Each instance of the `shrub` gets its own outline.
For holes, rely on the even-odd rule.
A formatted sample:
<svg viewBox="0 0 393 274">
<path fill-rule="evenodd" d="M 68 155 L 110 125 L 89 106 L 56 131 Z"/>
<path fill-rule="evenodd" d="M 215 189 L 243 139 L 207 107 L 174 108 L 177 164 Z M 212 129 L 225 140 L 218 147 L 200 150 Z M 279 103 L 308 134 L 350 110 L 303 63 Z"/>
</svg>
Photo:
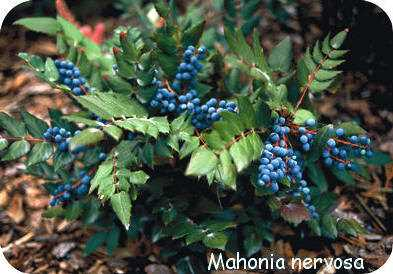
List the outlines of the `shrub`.
<svg viewBox="0 0 393 274">
<path fill-rule="evenodd" d="M 291 40 L 285 37 L 266 57 L 256 30 L 246 38 L 242 29 L 234 29 L 229 23 L 215 47 L 203 47 L 205 22 L 179 22 L 163 2 L 157 2 L 155 8 L 161 18 L 159 26 L 143 32 L 133 27 L 118 27 L 111 38 L 99 46 L 81 34 L 78 28 L 63 18 L 24 18 L 15 23 L 56 37 L 60 59 L 54 60 L 24 53 L 18 55 L 39 78 L 70 97 L 80 111 L 66 115 L 55 109 L 49 110 L 50 124 L 23 110 L 18 120 L 4 113 L 0 113 L 0 148 L 3 161 L 21 160 L 25 163 L 27 173 L 46 180 L 45 187 L 52 198 L 44 216 L 83 221 L 85 225 L 97 228 L 97 232 L 87 241 L 86 254 L 91 254 L 99 245 L 105 245 L 109 254 L 127 238 L 136 239 L 142 234 L 161 247 L 161 257 L 174 261 L 179 253 L 188 256 L 203 254 L 207 248 L 240 251 L 249 256 L 259 251 L 264 244 L 273 240 L 271 224 L 282 219 L 298 227 L 297 231 L 335 239 L 339 233 L 356 235 L 365 231 L 355 220 L 339 219 L 331 214 L 337 197 L 330 189 L 325 174 L 336 176 L 338 180 L 350 186 L 355 184 L 353 175 L 367 177 L 367 164 L 382 164 L 389 160 L 386 155 L 370 150 L 371 141 L 363 128 L 351 121 L 335 125 L 320 123 L 310 98 L 322 97 L 325 91 L 338 88 L 341 71 L 337 69 L 347 52 L 341 49 L 348 31 L 340 32 L 310 46 L 294 67 Z"/>
</svg>

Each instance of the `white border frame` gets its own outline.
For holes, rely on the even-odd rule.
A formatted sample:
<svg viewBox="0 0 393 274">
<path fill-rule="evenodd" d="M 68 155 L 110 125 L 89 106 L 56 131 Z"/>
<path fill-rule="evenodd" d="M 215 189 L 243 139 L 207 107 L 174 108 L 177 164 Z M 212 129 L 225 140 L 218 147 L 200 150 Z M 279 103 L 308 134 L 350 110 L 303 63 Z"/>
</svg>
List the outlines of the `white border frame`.
<svg viewBox="0 0 393 274">
<path fill-rule="evenodd" d="M 13 8 L 22 3 L 29 1 L 30 0 L 3 0 L 0 4 L 0 26 L 1 26 L 6 16 Z M 369 2 L 373 3 L 381 8 L 389 17 L 392 25 L 393 19 L 393 0 L 370 0 Z M 9 274 L 19 274 L 24 273 L 17 270 L 11 265 L 9 263 L 4 256 L 4 255 L 0 246 L 0 273 Z M 393 250 L 392 253 L 386 262 L 382 267 L 375 271 L 369 274 L 389 274 L 393 273 Z"/>
</svg>

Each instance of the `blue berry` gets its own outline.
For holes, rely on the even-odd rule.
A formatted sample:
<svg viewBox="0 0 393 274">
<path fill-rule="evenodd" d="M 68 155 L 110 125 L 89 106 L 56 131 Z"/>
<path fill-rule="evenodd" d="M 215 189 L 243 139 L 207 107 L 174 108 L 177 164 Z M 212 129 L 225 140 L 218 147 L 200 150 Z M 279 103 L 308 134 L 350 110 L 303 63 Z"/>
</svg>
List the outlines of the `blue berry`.
<svg viewBox="0 0 393 274">
<path fill-rule="evenodd" d="M 79 96 L 83 95 L 83 91 L 87 91 L 90 89 L 85 85 L 86 83 L 86 79 L 81 76 L 80 71 L 72 62 L 63 60 L 64 61 L 58 60 L 56 60 L 55 63 L 60 75 L 59 82 L 69 87 L 74 95 Z"/>
<path fill-rule="evenodd" d="M 330 138 L 329 140 L 328 138 L 327 144 L 328 146 L 333 148 L 334 146 L 335 148 L 336 144 L 335 140 Z"/>
<path fill-rule="evenodd" d="M 316 120 L 314 119 L 310 118 L 305 121 L 306 126 L 313 127 L 316 125 Z"/>
<path fill-rule="evenodd" d="M 344 129 L 340 128 L 339 128 L 337 129 L 336 130 L 336 135 L 340 137 L 344 135 Z"/>
<path fill-rule="evenodd" d="M 104 161 L 105 160 L 107 156 L 106 157 L 106 153 L 100 153 L 98 158 L 99 158 L 100 161 Z"/>
</svg>

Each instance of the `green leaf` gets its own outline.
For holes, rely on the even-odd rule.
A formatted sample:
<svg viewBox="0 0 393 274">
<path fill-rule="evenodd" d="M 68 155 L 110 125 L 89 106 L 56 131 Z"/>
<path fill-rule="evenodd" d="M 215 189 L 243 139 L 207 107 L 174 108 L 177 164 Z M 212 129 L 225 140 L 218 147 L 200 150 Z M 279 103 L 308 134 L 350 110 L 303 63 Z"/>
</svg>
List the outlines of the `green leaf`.
<svg viewBox="0 0 393 274">
<path fill-rule="evenodd" d="M 337 225 L 337 229 L 340 231 L 350 235 L 356 237 L 360 234 L 366 234 L 367 232 L 367 230 L 360 224 L 354 219 L 339 219 Z"/>
<path fill-rule="evenodd" d="M 61 206 L 57 206 L 55 207 L 50 207 L 45 210 L 42 215 L 45 218 L 51 218 L 62 217 L 64 216 L 64 212 L 65 210 Z"/>
<path fill-rule="evenodd" d="M 69 164 L 74 160 L 74 156 L 69 152 L 63 152 L 57 151 L 54 156 L 54 165 L 55 171 L 57 171 L 62 168 Z"/>
<path fill-rule="evenodd" d="M 107 237 L 107 232 L 103 232 L 105 231 L 96 233 L 92 236 L 89 239 L 86 243 L 86 245 L 84 249 L 84 254 L 85 256 L 89 256 L 91 254 L 95 251 L 96 251 L 99 246 L 103 245 Z"/>
<path fill-rule="evenodd" d="M 339 49 L 342 45 L 346 38 L 348 33 L 348 30 L 345 30 L 338 33 L 338 34 L 331 39 L 330 44 L 334 49 Z"/>
<path fill-rule="evenodd" d="M 129 118 L 125 120 L 116 121 L 115 124 L 120 127 L 132 132 L 137 131 L 146 134 L 150 135 L 156 139 L 159 133 L 169 133 L 170 128 L 166 117 L 154 117 L 149 119 L 145 118 Z"/>
<path fill-rule="evenodd" d="M 32 149 L 29 155 L 28 162 L 27 160 L 27 165 L 29 166 L 42 162 L 44 162 L 49 159 L 53 152 L 51 144 L 50 144 L 46 142 L 41 142 L 43 143 L 37 143 Z"/>
<path fill-rule="evenodd" d="M 328 188 L 328 183 L 324 174 L 321 168 L 314 163 L 311 163 L 307 165 L 307 169 L 308 173 L 307 173 L 312 182 L 317 186 L 320 192 L 326 192 Z"/>
<path fill-rule="evenodd" d="M 0 152 L 4 150 L 6 147 L 7 149 L 8 143 L 9 142 L 5 139 L 0 137 Z"/>
<path fill-rule="evenodd" d="M 61 27 L 57 21 L 53 18 L 47 17 L 35 17 L 33 18 L 23 18 L 18 20 L 13 23 L 15 25 L 20 25 L 25 27 L 32 31 L 41 32 L 50 35 L 54 35 L 59 31 L 60 31 Z"/>
<path fill-rule="evenodd" d="M 184 143 L 179 153 L 180 159 L 182 159 L 189 155 L 190 154 L 198 148 L 200 143 L 199 138 L 195 136 L 192 137 Z"/>
<path fill-rule="evenodd" d="M 92 193 L 98 186 L 103 179 L 111 176 L 113 169 L 113 163 L 111 159 L 108 159 L 99 166 L 97 171 L 93 179 L 92 179 L 90 188 L 89 193 Z"/>
<path fill-rule="evenodd" d="M 224 183 L 224 185 L 234 190 L 236 190 L 236 168 L 233 163 L 231 157 L 231 156 L 228 151 L 229 150 L 223 150 L 220 154 L 220 158 L 219 156 L 220 161 L 217 173 L 218 173 L 218 180 Z"/>
<path fill-rule="evenodd" d="M 292 44 L 290 40 L 289 36 L 288 36 L 273 48 L 271 53 L 268 59 L 268 63 L 269 63 L 271 69 L 274 71 L 288 72 L 290 68 L 293 56 L 292 51 Z"/>
<path fill-rule="evenodd" d="M 247 233 L 245 236 L 243 243 L 247 258 L 248 257 L 249 257 L 257 252 L 261 250 L 263 244 L 262 243 L 262 239 L 254 232 L 250 232 L 252 233 Z"/>
<path fill-rule="evenodd" d="M 57 68 L 55 65 L 54 61 L 50 58 L 48 57 L 46 60 L 45 66 L 45 70 L 44 74 L 47 79 L 52 82 L 54 82 L 58 80 L 59 78 L 59 73 Z"/>
<path fill-rule="evenodd" d="M 377 151 L 373 153 L 372 157 L 366 159 L 366 161 L 368 164 L 375 165 L 385 165 L 393 162 L 389 154 Z"/>
<path fill-rule="evenodd" d="M 338 76 L 342 71 L 327 70 L 321 69 L 318 71 L 317 72 L 315 76 L 315 79 L 321 82 L 331 80 Z"/>
<path fill-rule="evenodd" d="M 107 75 L 105 75 L 104 79 L 109 86 L 113 91 L 127 95 L 133 93 L 134 93 L 134 89 L 132 85 L 126 81 L 121 78 L 117 76 Z"/>
<path fill-rule="evenodd" d="M 104 134 L 101 130 L 94 128 L 89 128 L 82 131 L 76 136 L 71 139 L 70 144 L 70 149 L 71 151 L 78 147 L 79 146 L 83 146 L 97 143 L 104 139 Z"/>
<path fill-rule="evenodd" d="M 251 64 L 256 63 L 254 62 L 255 57 L 253 52 L 251 48 L 247 43 L 245 38 L 241 30 L 237 29 L 238 30 L 233 30 L 232 28 L 228 27 L 226 27 L 224 31 L 225 39 L 227 42 L 231 50 L 235 53 L 241 58 L 248 63 Z"/>
<path fill-rule="evenodd" d="M 270 126 L 271 118 L 271 110 L 267 103 L 263 100 L 262 99 L 258 101 L 256 105 L 256 122 L 258 127 L 268 127 Z"/>
<path fill-rule="evenodd" d="M 204 230 L 200 229 L 196 229 L 196 230 L 192 232 L 186 236 L 186 245 L 191 245 L 193 243 L 201 241 L 204 237 L 205 237 L 206 233 Z"/>
<path fill-rule="evenodd" d="M 195 175 L 193 176 L 205 175 L 212 171 L 217 165 L 218 163 L 218 159 L 216 155 L 211 151 L 205 148 L 200 148 L 194 152 L 193 153 L 190 160 L 189 164 L 186 170 L 186 175 Z"/>
<path fill-rule="evenodd" d="M 355 122 L 346 122 L 339 124 L 337 127 L 344 129 L 345 134 L 348 135 L 359 135 L 366 134 L 366 131 L 362 128 Z"/>
<path fill-rule="evenodd" d="M 168 17 L 170 13 L 170 9 L 168 5 L 162 0 L 156 0 L 154 4 L 155 9 L 157 12 L 161 17 L 166 18 Z"/>
<path fill-rule="evenodd" d="M 81 215 L 83 210 L 82 203 L 79 201 L 75 201 L 73 202 L 67 206 L 65 211 L 64 214 L 65 219 L 69 220 L 69 221 L 78 219 Z"/>
<path fill-rule="evenodd" d="M 299 83 L 300 87 L 301 86 L 307 85 L 306 84 L 308 80 L 309 70 L 305 62 L 305 60 L 306 59 L 302 58 L 298 61 L 297 66 L 297 79 Z"/>
<path fill-rule="evenodd" d="M 209 247 L 210 248 L 214 248 L 218 249 L 225 250 L 225 247 L 228 241 L 228 237 L 224 233 L 220 232 L 214 232 L 206 234 L 202 240 L 205 246 Z"/>
<path fill-rule="evenodd" d="M 107 125 L 103 127 L 103 131 L 117 141 L 119 141 L 122 136 L 123 132 L 121 129 L 113 125 Z"/>
<path fill-rule="evenodd" d="M 130 197 L 128 193 L 122 191 L 122 192 L 115 194 L 111 197 L 111 204 L 114 211 L 120 220 L 127 230 L 129 229 L 131 213 L 131 202 Z"/>
<path fill-rule="evenodd" d="M 93 120 L 86 117 L 89 117 L 89 114 L 85 113 L 73 113 L 75 114 L 65 115 L 67 116 L 62 116 L 62 119 L 70 122 L 77 123 L 81 123 L 87 126 L 94 127 L 98 127 L 102 126 L 102 123 L 98 122 L 97 120 Z"/>
<path fill-rule="evenodd" d="M 131 183 L 137 185 L 142 185 L 146 183 L 146 181 L 151 177 L 148 175 L 143 171 L 136 171 L 134 172 L 130 172 L 129 177 L 130 184 Z"/>
<path fill-rule="evenodd" d="M 115 194 L 116 188 L 114 183 L 114 177 L 112 176 L 107 176 L 109 177 L 105 177 L 99 182 L 98 191 L 98 195 L 101 200 L 106 200 L 110 198 Z"/>
<path fill-rule="evenodd" d="M 317 236 L 321 236 L 321 229 L 319 223 L 317 219 L 312 219 L 307 222 L 307 223 L 311 231 Z"/>
<path fill-rule="evenodd" d="M 83 40 L 83 36 L 82 34 L 77 27 L 65 19 L 60 16 L 57 16 L 57 21 L 61 26 L 64 33 L 67 38 L 72 40 L 73 41 L 72 45 L 74 46 L 76 45 Z"/>
<path fill-rule="evenodd" d="M 112 118 L 133 117 L 147 117 L 147 112 L 137 101 L 130 99 L 126 96 L 122 94 L 111 93 L 107 93 L 95 92 L 96 93 L 83 96 L 74 97 L 82 106 L 104 119 L 108 120 Z"/>
<path fill-rule="evenodd" d="M 15 137 L 24 137 L 27 133 L 25 126 L 26 125 L 22 122 L 18 121 L 12 117 L 1 111 L 0 116 L 0 127 L 6 131 L 10 136 Z"/>
<path fill-rule="evenodd" d="M 324 215 L 322 218 L 322 228 L 326 235 L 327 236 L 334 239 L 335 238 L 336 238 L 338 234 L 337 227 L 337 223 L 331 215 Z"/>
<path fill-rule="evenodd" d="M 202 20 L 191 27 L 184 32 L 182 38 L 182 43 L 184 47 L 186 47 L 192 45 L 194 46 L 197 45 L 202 35 L 205 25 L 206 21 L 204 20 Z"/>
<path fill-rule="evenodd" d="M 22 52 L 18 54 L 18 58 L 19 57 L 34 68 L 36 72 L 43 72 L 45 69 L 45 65 L 41 57 L 34 55 L 30 55 L 26 53 Z"/>
<path fill-rule="evenodd" d="M 25 111 L 21 111 L 21 115 L 24 122 L 30 134 L 34 137 L 38 138 L 42 138 L 44 132 L 48 129 L 48 125 L 42 120 Z"/>
<path fill-rule="evenodd" d="M 259 157 L 262 147 L 262 143 L 258 135 L 255 132 L 243 138 L 236 142 L 230 147 L 229 152 L 235 164 L 237 171 L 240 172 L 247 167 L 248 167 L 251 162 Z"/>
<path fill-rule="evenodd" d="M 260 44 L 260 40 L 259 33 L 257 30 L 254 30 L 253 35 L 253 50 L 257 67 L 263 71 L 269 76 L 270 79 L 270 70 L 265 59 L 264 51 Z"/>
<path fill-rule="evenodd" d="M 114 251 L 118 246 L 121 232 L 119 228 L 116 226 L 114 226 L 112 230 L 108 233 L 106 240 L 106 244 L 107 252 L 109 256 L 112 256 Z"/>
<path fill-rule="evenodd" d="M 312 81 L 311 85 L 310 86 L 310 90 L 315 93 L 318 93 L 326 90 L 333 84 L 334 80 L 335 79 L 331 79 L 331 80 L 321 82 L 321 81 L 316 80 Z"/>
<path fill-rule="evenodd" d="M 255 111 L 253 106 L 248 97 L 244 96 L 238 98 L 238 102 L 239 114 L 240 119 L 248 129 L 257 127 L 257 125 L 256 120 L 257 120 Z"/>
<path fill-rule="evenodd" d="M 332 125 L 327 125 L 325 126 L 319 130 L 314 140 L 312 148 L 308 155 L 308 161 L 315 161 L 319 159 L 326 144 L 327 140 L 333 136 L 334 135 L 334 131 Z"/>
<path fill-rule="evenodd" d="M 302 109 L 298 109 L 300 110 L 296 111 L 294 118 L 294 123 L 296 124 L 303 125 L 307 119 L 311 119 L 309 118 L 315 119 L 315 117 L 312 112 L 308 111 L 310 110 Z"/>
<path fill-rule="evenodd" d="M 330 39 L 331 41 L 330 36 L 331 34 L 329 33 L 325 38 L 322 44 L 322 50 L 324 54 L 329 55 L 332 50 L 331 46 L 330 45 Z"/>
<path fill-rule="evenodd" d="M 2 161 L 9 161 L 17 159 L 27 154 L 30 150 L 30 143 L 24 140 L 20 140 L 15 142 L 10 145 L 5 155 L 3 156 Z"/>
<path fill-rule="evenodd" d="M 348 171 L 344 170 L 339 170 L 335 168 L 334 167 L 331 171 L 336 177 L 338 179 L 348 185 L 354 186 L 356 184 L 354 179 L 350 173 Z"/>
</svg>

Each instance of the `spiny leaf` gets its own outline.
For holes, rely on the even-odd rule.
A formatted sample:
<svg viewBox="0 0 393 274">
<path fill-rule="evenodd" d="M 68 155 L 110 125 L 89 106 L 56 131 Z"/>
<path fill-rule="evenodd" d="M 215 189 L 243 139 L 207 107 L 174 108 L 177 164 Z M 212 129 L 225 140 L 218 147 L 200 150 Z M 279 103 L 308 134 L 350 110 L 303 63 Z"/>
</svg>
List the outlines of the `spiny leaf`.
<svg viewBox="0 0 393 274">
<path fill-rule="evenodd" d="M 48 129 L 48 125 L 42 120 L 23 110 L 21 113 L 22 118 L 30 134 L 34 137 L 38 138 L 42 138 L 44 132 Z"/>
<path fill-rule="evenodd" d="M 129 180 L 132 184 L 141 185 L 146 183 L 150 176 L 148 175 L 143 171 L 137 171 L 133 172 L 130 172 L 129 176 Z"/>
<path fill-rule="evenodd" d="M 6 131 L 10 136 L 15 137 L 22 137 L 26 135 L 27 133 L 25 126 L 26 125 L 22 122 L 18 121 L 12 117 L 1 111 L 0 116 L 0 127 Z"/>
<path fill-rule="evenodd" d="M 183 33 L 182 42 L 183 46 L 186 47 L 192 45 L 197 45 L 202 35 L 206 21 L 204 20 L 202 20 L 188 29 Z"/>
<path fill-rule="evenodd" d="M 94 128 L 89 128 L 84 130 L 79 134 L 71 139 L 70 144 L 70 149 L 73 150 L 79 146 L 89 145 L 98 143 L 99 142 L 104 139 L 104 134 L 101 130 Z"/>
<path fill-rule="evenodd" d="M 299 125 L 303 125 L 304 124 L 306 120 L 311 119 L 309 118 L 315 119 L 315 117 L 313 113 L 308 110 L 304 109 L 300 109 L 296 111 L 294 118 L 294 123 Z"/>
<path fill-rule="evenodd" d="M 224 233 L 220 232 L 213 232 L 205 235 L 202 241 L 207 247 L 214 248 L 218 249 L 225 250 L 225 247 L 228 241 L 228 237 Z"/>
<path fill-rule="evenodd" d="M 345 31 L 342 31 L 337 34 L 331 39 L 330 44 L 334 49 L 339 49 L 342 45 L 346 38 L 348 33 L 348 30 L 343 30 Z"/>
<path fill-rule="evenodd" d="M 25 140 L 21 140 L 15 142 L 10 145 L 5 155 L 3 156 L 2 161 L 8 161 L 15 160 L 27 154 L 30 150 L 30 143 Z"/>
<path fill-rule="evenodd" d="M 218 158 L 217 157 L 213 152 L 208 149 L 201 147 L 192 154 L 189 164 L 186 170 L 186 175 L 195 175 L 193 176 L 205 175 L 207 174 L 215 168 L 218 162 Z"/>
<path fill-rule="evenodd" d="M 59 78 L 59 73 L 57 67 L 56 67 L 54 62 L 51 58 L 47 58 L 46 61 L 45 66 L 45 70 L 44 74 L 47 79 L 52 82 L 54 82 L 58 80 Z"/>
<path fill-rule="evenodd" d="M 126 226 L 125 227 L 127 231 L 130 225 L 131 209 L 131 202 L 129 194 L 123 191 L 122 192 L 115 194 L 111 197 L 111 204 L 114 211 L 124 226 Z"/>
<path fill-rule="evenodd" d="M 284 39 L 277 45 L 273 48 L 271 54 L 269 55 L 268 62 L 270 66 L 273 71 L 277 71 L 288 72 L 290 68 L 292 60 L 293 55 L 292 54 L 292 45 L 289 36 L 288 36 Z"/>
<path fill-rule="evenodd" d="M 4 150 L 6 147 L 7 149 L 8 143 L 9 142 L 5 139 L 0 137 L 0 152 Z"/>
<path fill-rule="evenodd" d="M 92 179 L 90 188 L 89 193 L 93 192 L 99 185 L 102 180 L 107 177 L 111 177 L 111 176 L 113 169 L 113 163 L 111 159 L 108 159 L 99 166 L 97 171 L 95 174 L 93 179 Z"/>
<path fill-rule="evenodd" d="M 46 17 L 35 17 L 33 18 L 23 18 L 18 20 L 13 23 L 15 25 L 20 25 L 25 27 L 32 31 L 41 32 L 50 35 L 54 35 L 61 30 L 61 26 L 54 18 Z"/>
<path fill-rule="evenodd" d="M 46 142 L 35 144 L 29 155 L 28 162 L 27 160 L 27 165 L 33 165 L 37 163 L 43 162 L 49 159 L 53 152 L 51 144 L 50 144 Z"/>
</svg>

